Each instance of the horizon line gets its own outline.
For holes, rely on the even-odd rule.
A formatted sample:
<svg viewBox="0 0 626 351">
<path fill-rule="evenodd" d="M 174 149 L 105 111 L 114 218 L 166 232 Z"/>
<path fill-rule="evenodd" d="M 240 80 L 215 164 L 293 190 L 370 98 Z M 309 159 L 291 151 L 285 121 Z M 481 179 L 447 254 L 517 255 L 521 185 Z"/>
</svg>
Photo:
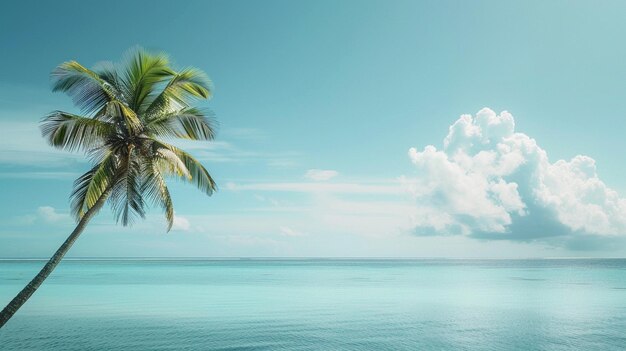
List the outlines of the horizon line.
<svg viewBox="0 0 626 351">
<path fill-rule="evenodd" d="M 330 260 L 426 260 L 624 260 L 626 257 L 524 257 L 419 257 L 387 257 L 383 256 L 379 257 L 373 256 L 366 257 L 336 256 L 308 256 L 302 257 L 280 256 L 122 256 L 118 257 L 114 256 L 87 256 L 83 257 L 70 257 L 62 259 L 65 261 L 152 261 L 160 260 L 177 261 L 241 261 L 250 260 L 265 261 L 272 260 L 281 261 Z M 46 261 L 50 258 L 44 257 L 0 257 L 0 261 Z"/>
</svg>

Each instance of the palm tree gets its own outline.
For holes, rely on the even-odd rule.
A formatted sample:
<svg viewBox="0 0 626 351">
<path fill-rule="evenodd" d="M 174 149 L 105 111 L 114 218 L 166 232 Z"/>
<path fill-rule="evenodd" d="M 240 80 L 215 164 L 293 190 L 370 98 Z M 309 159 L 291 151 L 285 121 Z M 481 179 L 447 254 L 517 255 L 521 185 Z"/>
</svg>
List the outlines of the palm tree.
<svg viewBox="0 0 626 351">
<path fill-rule="evenodd" d="M 196 140 L 213 140 L 215 133 L 213 120 L 207 112 L 190 106 L 195 100 L 210 98 L 212 93 L 211 82 L 203 72 L 194 68 L 173 70 L 166 55 L 150 53 L 140 48 L 129 53 L 122 65 L 102 64 L 91 70 L 74 61 L 62 63 L 52 73 L 53 91 L 62 91 L 71 96 L 75 105 L 82 111 L 81 115 L 56 110 L 41 120 L 42 135 L 51 146 L 61 149 L 86 153 L 94 166 L 75 181 L 71 199 L 71 211 L 78 223 L 75 229 L 41 270 L 0 313 L 0 329 L 38 288 L 59 263 L 93 217 L 108 200 L 117 222 L 125 226 L 131 224 L 137 217 L 144 218 L 146 206 L 150 204 L 162 207 L 170 230 L 174 220 L 174 208 L 164 177 L 176 177 L 191 182 L 210 196 L 216 189 L 216 184 L 208 172 L 194 157 L 182 150 L 161 140 L 177 138 Z"/>
</svg>

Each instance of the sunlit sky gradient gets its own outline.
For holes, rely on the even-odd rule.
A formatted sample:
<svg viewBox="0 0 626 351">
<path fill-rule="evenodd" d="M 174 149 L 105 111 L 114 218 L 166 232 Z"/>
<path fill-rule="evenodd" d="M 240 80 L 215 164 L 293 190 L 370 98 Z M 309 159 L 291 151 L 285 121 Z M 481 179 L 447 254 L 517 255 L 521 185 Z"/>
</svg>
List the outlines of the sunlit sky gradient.
<svg viewBox="0 0 626 351">
<path fill-rule="evenodd" d="M 100 61 L 119 61 L 125 51 L 136 45 L 169 53 L 179 67 L 191 65 L 206 70 L 216 86 L 214 99 L 201 105 L 212 108 L 221 124 L 216 142 L 183 144 L 201 159 L 219 183 L 220 191 L 209 199 L 189 185 L 171 183 L 178 220 L 173 231 L 167 234 L 159 209 L 152 210 L 146 221 L 129 228 L 116 227 L 108 208 L 93 221 L 68 256 L 290 256 L 481 257 L 626 256 L 626 191 L 624 153 L 626 149 L 626 48 L 624 44 L 626 4 L 622 1 L 505 1 L 235 1 L 161 2 L 157 1 L 55 2 L 5 1 L 0 19 L 0 257 L 42 257 L 50 255 L 69 233 L 74 224 L 68 213 L 68 198 L 74 178 L 89 168 L 82 156 L 53 151 L 41 139 L 37 125 L 40 118 L 55 109 L 77 112 L 67 96 L 50 92 L 49 72 L 57 65 L 72 58 L 89 67 Z M 464 113 L 469 115 L 449 129 Z"/>
</svg>

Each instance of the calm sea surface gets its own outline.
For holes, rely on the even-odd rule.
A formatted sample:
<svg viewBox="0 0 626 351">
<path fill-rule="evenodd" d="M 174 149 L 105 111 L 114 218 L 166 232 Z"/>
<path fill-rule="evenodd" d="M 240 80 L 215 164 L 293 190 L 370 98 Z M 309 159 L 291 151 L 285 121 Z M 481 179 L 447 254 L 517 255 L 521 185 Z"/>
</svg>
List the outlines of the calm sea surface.
<svg viewBox="0 0 626 351">
<path fill-rule="evenodd" d="M 626 350 L 626 260 L 233 260 L 211 261 L 191 260 L 109 261 L 83 260 L 63 262 L 33 297 L 0 332 L 0 350 L 401 350 Z M 0 303 L 3 307 L 43 265 L 42 261 L 6 261 L 0 261 Z"/>
</svg>

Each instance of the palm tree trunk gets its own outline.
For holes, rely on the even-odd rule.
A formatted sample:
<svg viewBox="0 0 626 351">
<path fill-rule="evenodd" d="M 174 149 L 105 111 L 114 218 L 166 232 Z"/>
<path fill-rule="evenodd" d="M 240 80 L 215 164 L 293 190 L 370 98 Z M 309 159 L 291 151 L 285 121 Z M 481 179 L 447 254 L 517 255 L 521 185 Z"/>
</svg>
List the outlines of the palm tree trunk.
<svg viewBox="0 0 626 351">
<path fill-rule="evenodd" d="M 108 190 L 97 201 L 82 217 L 74 230 L 41 270 L 9 303 L 0 313 L 0 328 L 2 328 L 5 324 L 30 297 L 39 287 L 60 262 L 80 235 L 92 217 L 98 212 L 105 202 L 108 195 Z"/>
</svg>

